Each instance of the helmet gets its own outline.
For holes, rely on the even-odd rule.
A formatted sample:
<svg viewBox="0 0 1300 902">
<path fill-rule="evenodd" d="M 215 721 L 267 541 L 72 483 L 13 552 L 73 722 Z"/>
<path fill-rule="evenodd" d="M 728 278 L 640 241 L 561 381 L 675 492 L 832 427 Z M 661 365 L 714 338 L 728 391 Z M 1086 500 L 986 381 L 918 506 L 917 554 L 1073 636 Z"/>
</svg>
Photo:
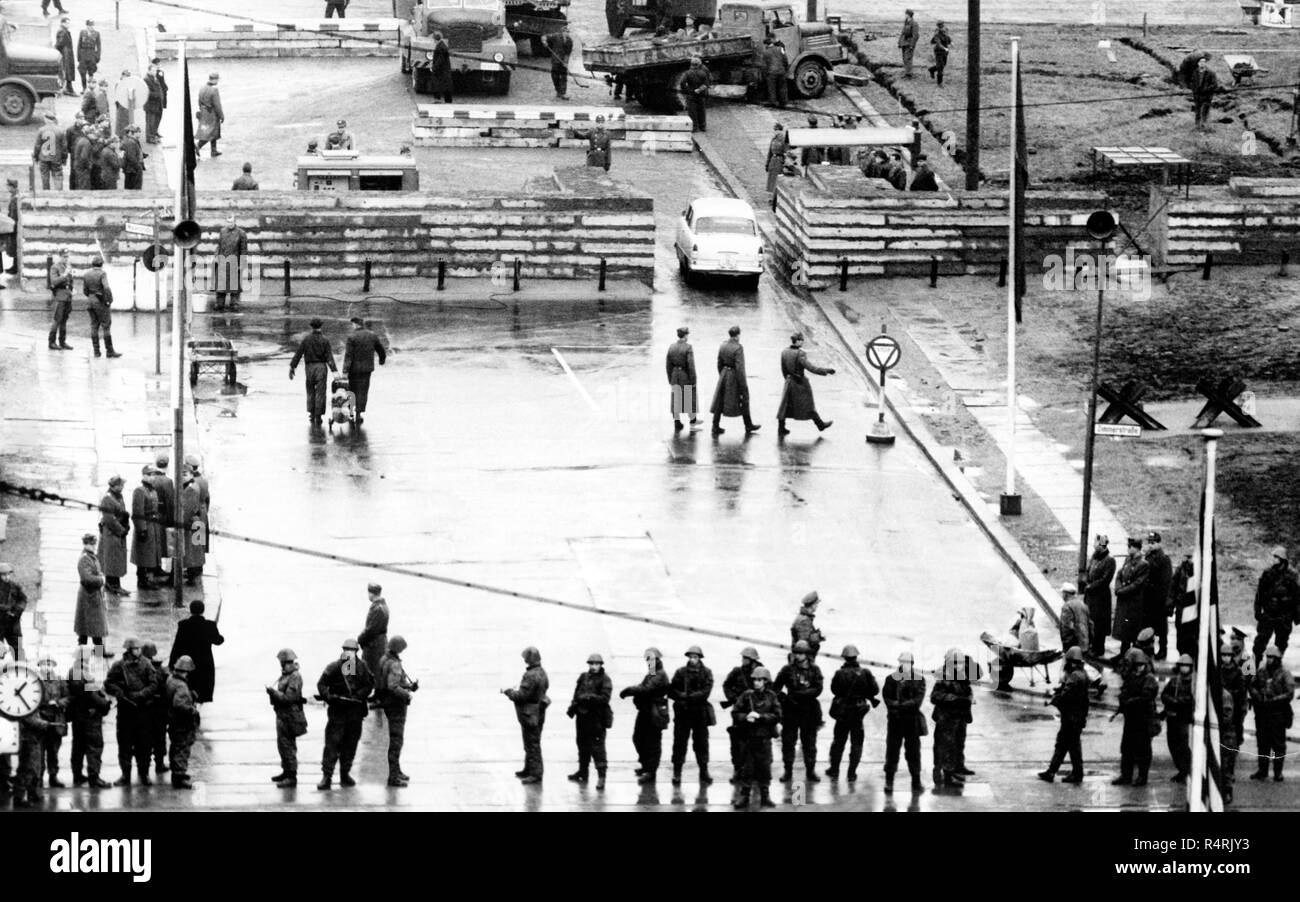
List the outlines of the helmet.
<svg viewBox="0 0 1300 902">
<path fill-rule="evenodd" d="M 1081 649 L 1077 646 L 1073 646 L 1065 653 L 1065 661 L 1082 663 L 1084 659 Z"/>
<path fill-rule="evenodd" d="M 818 604 L 820 599 L 817 591 L 814 590 L 806 594 L 801 600 L 801 606 L 808 606 Z"/>
<path fill-rule="evenodd" d="M 393 635 L 388 639 L 387 646 L 387 651 L 392 654 L 401 654 L 408 646 L 407 641 L 401 635 Z"/>
<path fill-rule="evenodd" d="M 859 656 L 859 652 L 856 646 L 850 644 L 845 646 L 841 656 L 846 659 L 855 659 Z"/>
<path fill-rule="evenodd" d="M 748 646 L 741 650 L 741 657 L 754 661 L 760 660 L 759 654 L 755 648 L 751 646 Z"/>
<path fill-rule="evenodd" d="M 150 642 L 141 644 L 141 650 L 142 656 L 149 658 L 153 658 L 157 655 L 158 651 L 156 644 Z"/>
<path fill-rule="evenodd" d="M 686 650 L 685 654 L 688 656 L 694 655 L 698 656 L 702 658 L 704 656 L 702 651 L 699 646 L 695 646 L 693 645 Z"/>
<path fill-rule="evenodd" d="M 1274 657 L 1281 658 L 1282 654 L 1276 645 L 1269 645 L 1264 652 L 1264 657 Z"/>
<path fill-rule="evenodd" d="M 1155 635 L 1154 630 L 1148 627 L 1141 630 L 1137 637 L 1137 643 L 1145 644 L 1154 641 Z"/>
<path fill-rule="evenodd" d="M 189 672 L 195 670 L 195 664 L 189 655 L 182 655 L 175 663 L 172 668 L 174 672 Z"/>
<path fill-rule="evenodd" d="M 1077 587 L 1072 583 L 1066 582 L 1061 585 L 1060 590 L 1063 596 L 1072 596 L 1077 594 Z"/>
<path fill-rule="evenodd" d="M 798 640 L 794 645 L 792 651 L 795 653 L 811 653 L 811 647 L 806 640 Z"/>
<path fill-rule="evenodd" d="M 521 651 L 521 656 L 526 664 L 530 666 L 541 664 L 541 653 L 536 647 L 530 646 Z"/>
<path fill-rule="evenodd" d="M 1181 666 L 1185 665 L 1189 666 L 1194 666 L 1195 662 L 1191 655 L 1187 654 L 1183 654 L 1178 658 L 1177 665 Z"/>
<path fill-rule="evenodd" d="M 124 640 L 123 648 L 127 650 L 134 649 L 139 649 L 142 647 L 140 642 L 137 638 L 129 637 Z"/>
<path fill-rule="evenodd" d="M 294 651 L 288 648 L 284 648 L 279 651 L 276 656 L 277 659 L 281 664 L 296 661 L 297 657 Z"/>
<path fill-rule="evenodd" d="M 771 675 L 769 670 L 765 667 L 756 667 L 751 674 L 751 680 L 761 679 L 769 681 L 771 680 Z"/>
<path fill-rule="evenodd" d="M 586 664 L 596 664 L 603 665 L 604 663 L 603 658 L 600 654 L 592 653 L 587 659 Z"/>
<path fill-rule="evenodd" d="M 650 647 L 645 650 L 644 655 L 646 657 L 653 657 L 657 659 L 662 659 L 662 652 L 655 647 Z"/>
<path fill-rule="evenodd" d="M 344 640 L 341 647 L 347 650 L 359 650 L 360 648 L 359 642 L 354 638 L 349 638 Z"/>
</svg>

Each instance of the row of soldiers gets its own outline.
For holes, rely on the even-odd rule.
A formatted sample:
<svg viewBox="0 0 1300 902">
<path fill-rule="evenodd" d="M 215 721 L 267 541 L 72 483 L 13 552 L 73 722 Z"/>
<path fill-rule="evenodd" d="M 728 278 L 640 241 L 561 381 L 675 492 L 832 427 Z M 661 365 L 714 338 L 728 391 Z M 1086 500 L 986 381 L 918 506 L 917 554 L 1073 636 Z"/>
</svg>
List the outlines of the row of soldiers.
<svg viewBox="0 0 1300 902">
<path fill-rule="evenodd" d="M 142 149 L 139 126 L 129 125 L 118 135 L 112 134 L 110 120 L 97 112 L 89 115 L 83 110 L 67 130 L 59 127 L 57 117 L 53 112 L 45 112 L 43 125 L 36 136 L 32 153 L 33 162 L 39 169 L 44 190 L 63 190 L 63 168 L 70 163 L 68 186 L 69 190 L 113 190 L 119 188 L 119 177 L 124 176 L 123 187 L 128 190 L 142 190 L 146 154 Z"/>
</svg>

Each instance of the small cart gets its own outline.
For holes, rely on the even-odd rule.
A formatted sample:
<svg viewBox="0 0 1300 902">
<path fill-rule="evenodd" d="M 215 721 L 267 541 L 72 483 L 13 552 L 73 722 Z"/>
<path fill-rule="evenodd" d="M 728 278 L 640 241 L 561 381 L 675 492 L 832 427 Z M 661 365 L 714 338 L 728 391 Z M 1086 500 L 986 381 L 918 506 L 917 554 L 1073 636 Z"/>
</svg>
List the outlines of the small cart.
<svg viewBox="0 0 1300 902">
<path fill-rule="evenodd" d="M 190 357 L 189 380 L 191 385 L 196 385 L 201 372 L 223 374 L 223 382 L 232 385 L 236 384 L 237 370 L 237 362 L 234 348 L 228 339 L 217 338 L 213 339 L 191 340 L 187 342 Z"/>
</svg>

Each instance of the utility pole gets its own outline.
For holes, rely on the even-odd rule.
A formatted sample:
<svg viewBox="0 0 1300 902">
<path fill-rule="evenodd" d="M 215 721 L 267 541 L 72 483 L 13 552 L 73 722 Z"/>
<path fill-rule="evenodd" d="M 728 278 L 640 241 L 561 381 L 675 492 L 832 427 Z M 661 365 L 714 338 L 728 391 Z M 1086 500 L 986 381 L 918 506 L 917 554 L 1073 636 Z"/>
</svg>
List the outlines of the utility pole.
<svg viewBox="0 0 1300 902">
<path fill-rule="evenodd" d="M 173 229 L 175 271 L 174 275 L 172 331 L 173 349 L 173 478 L 175 487 L 174 522 L 176 547 L 173 552 L 173 573 L 174 607 L 184 607 L 184 570 L 183 566 L 185 535 L 181 497 L 183 489 L 184 459 L 184 427 L 183 410 L 185 374 L 184 357 L 185 338 L 184 332 L 186 301 L 186 248 Z M 186 189 L 185 148 L 178 145 L 180 159 L 175 200 L 174 217 L 178 225 L 193 216 L 186 203 L 188 193 Z M 178 55 L 182 76 L 179 80 L 184 90 L 188 92 L 188 82 L 183 76 L 186 66 L 186 45 L 181 40 Z M 181 106 L 183 116 L 188 104 L 183 102 Z M 183 123 L 180 134 L 184 134 Z"/>
<path fill-rule="evenodd" d="M 965 188 L 970 191 L 979 190 L 980 100 L 980 0 L 967 0 L 968 12 L 967 59 L 967 116 L 966 129 Z"/>
</svg>

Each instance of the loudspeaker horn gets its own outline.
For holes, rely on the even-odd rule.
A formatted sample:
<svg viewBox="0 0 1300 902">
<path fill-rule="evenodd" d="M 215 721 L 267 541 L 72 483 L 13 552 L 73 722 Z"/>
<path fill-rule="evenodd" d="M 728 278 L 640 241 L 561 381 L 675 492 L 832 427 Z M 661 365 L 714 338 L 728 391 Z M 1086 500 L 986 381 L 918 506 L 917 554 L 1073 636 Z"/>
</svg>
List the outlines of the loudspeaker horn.
<svg viewBox="0 0 1300 902">
<path fill-rule="evenodd" d="M 1090 214 L 1085 227 L 1087 232 L 1092 238 L 1103 241 L 1112 237 L 1116 230 L 1117 224 L 1112 214 L 1104 209 Z"/>
<path fill-rule="evenodd" d="M 183 249 L 192 249 L 199 243 L 202 229 L 194 220 L 184 220 L 176 224 L 172 232 L 175 243 Z"/>
</svg>

